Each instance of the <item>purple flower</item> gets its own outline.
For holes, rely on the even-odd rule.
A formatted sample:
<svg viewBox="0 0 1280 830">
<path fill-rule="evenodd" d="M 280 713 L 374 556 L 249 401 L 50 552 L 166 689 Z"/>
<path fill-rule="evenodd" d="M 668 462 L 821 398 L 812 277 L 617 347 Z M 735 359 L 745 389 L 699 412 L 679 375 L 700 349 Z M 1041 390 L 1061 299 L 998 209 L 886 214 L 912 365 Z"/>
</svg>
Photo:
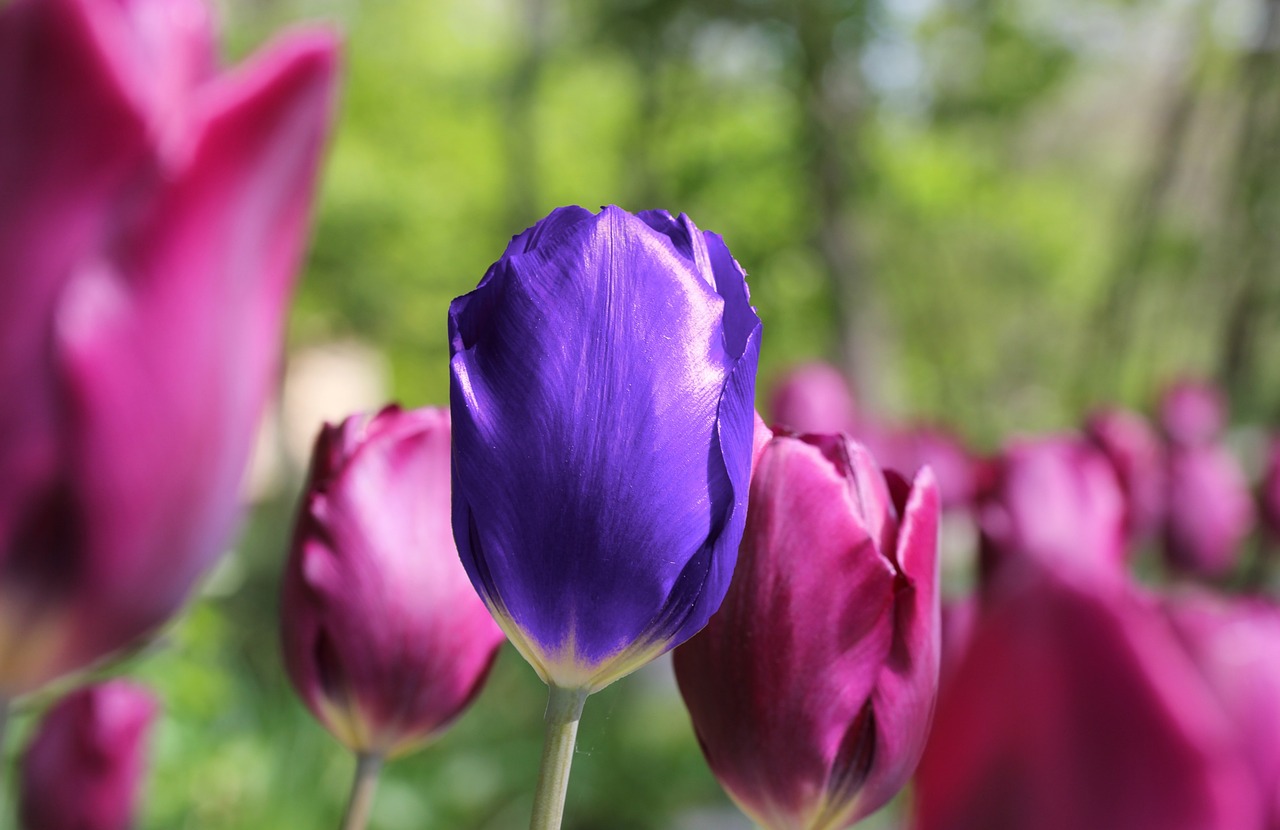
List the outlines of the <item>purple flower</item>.
<svg viewBox="0 0 1280 830">
<path fill-rule="evenodd" d="M 450 433 L 448 412 L 438 409 L 403 411 L 393 405 L 374 416 L 351 416 L 339 426 L 325 425 L 317 439 L 311 472 L 285 574 L 281 612 L 284 657 L 292 682 L 313 713 L 342 743 L 357 752 L 387 757 L 401 754 L 436 736 L 472 701 L 482 685 L 504 637 L 473 590 L 458 559 L 450 528 Z"/>
<path fill-rule="evenodd" d="M 1221 392 L 1210 383 L 1191 379 L 1184 379 L 1169 386 L 1162 395 L 1159 405 L 1159 419 L 1162 430 L 1172 444 L 1188 446 L 1210 443 L 1217 440 L 1226 426 L 1226 403 Z"/>
<path fill-rule="evenodd" d="M 769 407 L 772 422 L 789 429 L 801 432 L 854 434 L 858 420 L 856 404 L 846 379 L 837 368 L 821 361 L 794 366 L 774 384 Z"/>
<path fill-rule="evenodd" d="M 24 830 L 128 830 L 134 826 L 135 814 L 147 766 L 146 743 L 159 705 L 146 689 L 118 680 L 79 689 L 61 700 L 44 716 L 21 760 L 19 792 L 19 812 Z"/>
<path fill-rule="evenodd" d="M 938 491 L 927 469 L 910 485 L 892 473 L 887 480 L 865 449 L 842 436 L 779 436 L 765 446 L 752 481 L 750 508 L 737 571 L 725 603 L 704 630 L 674 652 L 676 676 L 702 749 L 714 774 L 744 812 L 768 829 L 842 828 L 886 803 L 912 775 L 928 731 L 939 674 Z"/>
<path fill-rule="evenodd" d="M 732 574 L 745 516 L 752 451 L 754 385 L 761 324 L 750 304 L 744 274 L 718 235 L 699 231 L 687 217 L 654 211 L 633 215 L 611 206 L 596 214 L 570 206 L 556 211 L 513 240 L 474 291 L 455 300 L 449 310 L 454 438 L 453 525 L 458 548 L 473 584 L 519 651 L 552 687 L 593 691 L 632 671 L 697 632 L 719 605 Z"/>
<path fill-rule="evenodd" d="M 956 435 L 944 427 L 924 424 L 917 424 L 891 429 L 874 430 L 867 428 L 858 438 L 867 444 L 885 468 L 912 474 L 926 466 L 930 467 L 937 481 L 942 507 L 946 511 L 970 508 L 977 493 L 979 473 L 979 463 Z"/>
<path fill-rule="evenodd" d="M 181 605 L 193 583 L 226 545 L 237 514 L 237 494 L 260 412 L 275 377 L 285 304 L 302 249 L 318 162 L 334 99 L 336 50 L 333 36 L 317 31 L 293 35 L 232 74 L 217 71 L 207 13 L 198 0 L 14 0 L 0 8 L 0 690 L 15 695 L 92 661 L 155 628 Z"/>
<path fill-rule="evenodd" d="M 1210 443 L 1192 446 L 1174 445 L 1169 448 L 1167 464 L 1167 510 L 1165 530 L 1165 555 L 1175 569 L 1210 578 L 1222 577 L 1231 571 L 1240 556 L 1242 543 L 1252 528 L 1255 520 L 1252 497 L 1241 466 L 1225 448 Z"/>
<path fill-rule="evenodd" d="M 1237 752 L 1233 727 L 1158 608 L 1120 583 L 1090 583 L 1062 578 L 1056 571 L 1044 570 L 1015 589 L 985 598 L 971 640 L 940 694 L 932 734 L 915 780 L 917 830 L 1260 830 L 1256 795 L 1247 766 Z"/>
<path fill-rule="evenodd" d="M 1086 434 L 1109 459 L 1124 495 L 1126 533 L 1131 545 L 1147 540 L 1159 529 L 1163 518 L 1165 493 L 1163 448 L 1156 433 L 1144 418 L 1136 413 L 1121 408 L 1099 410 L 1090 417 L 1086 426 Z"/>
</svg>

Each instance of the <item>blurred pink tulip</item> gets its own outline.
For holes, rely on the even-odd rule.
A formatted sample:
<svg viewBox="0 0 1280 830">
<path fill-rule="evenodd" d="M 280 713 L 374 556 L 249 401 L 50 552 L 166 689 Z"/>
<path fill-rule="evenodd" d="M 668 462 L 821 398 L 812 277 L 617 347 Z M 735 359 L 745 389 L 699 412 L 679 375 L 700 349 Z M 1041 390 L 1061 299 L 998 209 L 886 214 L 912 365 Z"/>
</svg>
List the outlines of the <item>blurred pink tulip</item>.
<svg viewBox="0 0 1280 830">
<path fill-rule="evenodd" d="M 912 476 L 925 466 L 931 467 L 937 481 L 942 509 L 947 510 L 970 508 L 978 490 L 979 464 L 959 438 L 943 427 L 920 424 L 894 430 L 867 430 L 857 437 L 869 447 L 884 469 L 896 471 L 906 476 Z"/>
<path fill-rule="evenodd" d="M 317 439 L 310 476 L 284 578 L 282 609 L 283 650 L 289 676 L 314 715 L 344 744 L 355 752 L 386 757 L 405 753 L 442 732 L 478 694 L 504 637 L 471 585 L 456 551 L 450 524 L 450 424 L 447 410 L 387 408 L 374 416 L 351 416 L 339 426 L 326 425 Z"/>
<path fill-rule="evenodd" d="M 1228 574 L 1240 558 L 1243 541 L 1253 527 L 1255 520 L 1252 497 L 1241 466 L 1226 449 L 1212 444 L 1191 446 L 1170 446 L 1167 463 L 1167 512 L 1165 530 L 1165 551 L 1168 561 L 1176 569 L 1207 578 L 1219 578 Z"/>
<path fill-rule="evenodd" d="M 158 626 L 181 605 L 195 581 L 227 544 L 237 513 L 237 494 L 261 409 L 276 376 L 283 318 L 304 241 L 319 159 L 334 103 L 337 49 L 333 35 L 320 31 L 295 33 L 236 71 L 218 72 L 207 11 L 198 0 L 14 0 L 0 8 L 0 696 L 22 693 L 119 648 Z"/>
<path fill-rule="evenodd" d="M 146 747 L 152 723 L 160 707 L 146 689 L 118 680 L 79 689 L 57 703 L 43 718 L 22 759 L 19 789 L 19 812 L 24 830 L 128 830 L 133 827 L 147 766 Z"/>
<path fill-rule="evenodd" d="M 795 366 L 775 382 L 770 399 L 771 422 L 790 430 L 801 432 L 854 434 L 858 420 L 857 409 L 852 392 L 843 374 L 832 365 L 821 362 L 812 362 Z"/>
<path fill-rule="evenodd" d="M 841 436 L 778 436 L 764 447 L 752 481 L 747 527 L 736 572 L 725 602 L 704 630 L 674 652 L 676 676 L 703 751 L 714 774 L 743 811 L 768 829 L 841 829 L 885 804 L 912 775 L 928 731 L 939 671 L 938 496 L 930 471 L 922 471 L 911 486 L 892 473 L 888 481 L 865 449 Z"/>
<path fill-rule="evenodd" d="M 1123 409 L 1111 408 L 1098 411 L 1089 418 L 1085 430 L 1088 436 L 1108 458 L 1116 475 L 1124 497 L 1126 534 L 1131 545 L 1136 545 L 1151 538 L 1159 528 L 1163 517 L 1165 484 L 1163 448 L 1156 432 L 1140 414 Z"/>
<path fill-rule="evenodd" d="M 1172 384 L 1163 392 L 1159 405 L 1159 419 L 1162 430 L 1172 444 L 1188 446 L 1209 443 L 1217 440 L 1225 428 L 1227 416 L 1226 402 L 1221 392 L 1209 382 L 1191 379 L 1183 379 Z"/>
<path fill-rule="evenodd" d="M 1114 474 L 1105 457 L 1087 443 L 1074 437 L 1059 436 L 1012 443 L 993 465 L 991 481 L 979 507 L 983 583 L 986 590 L 1034 577 L 1044 568 L 1084 581 L 1116 579 L 1124 574 L 1123 500 Z"/>
<path fill-rule="evenodd" d="M 941 694 L 930 740 L 916 778 L 916 830 L 1260 830 L 1257 800 L 1247 768 L 1236 751 L 1232 726 L 1158 609 L 1117 582 L 1106 587 L 1062 578 L 1054 571 L 1044 570 L 1015 589 L 985 600 L 971 642 Z"/>
</svg>

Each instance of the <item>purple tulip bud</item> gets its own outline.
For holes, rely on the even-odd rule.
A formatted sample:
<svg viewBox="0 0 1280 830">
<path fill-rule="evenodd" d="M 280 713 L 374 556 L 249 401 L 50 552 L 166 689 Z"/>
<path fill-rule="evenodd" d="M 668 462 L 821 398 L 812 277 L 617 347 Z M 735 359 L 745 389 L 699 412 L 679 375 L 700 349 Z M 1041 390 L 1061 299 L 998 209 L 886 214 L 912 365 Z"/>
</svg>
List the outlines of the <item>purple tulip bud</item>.
<svg viewBox="0 0 1280 830">
<path fill-rule="evenodd" d="M 1280 435 L 1271 440 L 1260 493 L 1261 514 L 1267 530 L 1275 540 L 1280 540 Z"/>
<path fill-rule="evenodd" d="M 939 673 L 938 494 L 930 471 L 922 471 L 911 486 L 891 472 L 887 480 L 865 449 L 841 436 L 778 436 L 765 447 L 752 482 L 750 508 L 737 571 L 725 603 L 704 630 L 674 652 L 676 676 L 703 751 L 714 774 L 745 813 L 767 828 L 843 828 L 885 804 L 911 777 L 927 736 Z"/>
<path fill-rule="evenodd" d="M 854 434 L 858 421 L 856 404 L 848 383 L 842 373 L 832 365 L 820 362 L 813 362 L 793 367 L 775 383 L 770 399 L 770 410 L 772 422 L 788 429 L 800 432 Z"/>
<path fill-rule="evenodd" d="M 1132 545 L 1150 538 L 1159 528 L 1163 518 L 1165 489 L 1163 448 L 1155 432 L 1140 414 L 1121 409 L 1104 409 L 1091 416 L 1086 426 L 1086 433 L 1108 458 L 1116 475 L 1124 497 L 1126 534 Z"/>
<path fill-rule="evenodd" d="M 1120 584 L 1081 583 L 1046 570 L 1013 590 L 985 600 L 968 647 L 940 695 L 931 737 L 915 780 L 917 830 L 1262 830 L 1249 771 L 1236 752 L 1232 726 L 1158 609 Z"/>
<path fill-rule="evenodd" d="M 290 678 L 312 712 L 340 741 L 354 751 L 386 757 L 405 753 L 442 732 L 475 697 L 488 673 L 504 636 L 474 592 L 458 559 L 450 527 L 450 430 L 448 412 L 438 409 L 403 411 L 393 405 L 374 416 L 351 416 L 339 426 L 326 425 L 320 433 L 284 579 L 282 609 L 283 652 Z"/>
<path fill-rule="evenodd" d="M 1254 599 L 1228 601 L 1206 594 L 1189 594 L 1168 600 L 1166 608 L 1187 648 L 1232 722 L 1238 742 L 1238 753 L 1252 770 L 1267 828 L 1280 828 L 1280 610 L 1270 601 Z"/>
<path fill-rule="evenodd" d="M 654 211 L 633 215 L 611 206 L 596 214 L 571 206 L 559 209 L 514 239 L 474 291 L 453 301 L 449 312 L 454 436 L 453 527 L 462 559 L 475 587 L 519 651 L 552 687 L 589 691 L 600 689 L 693 635 L 718 607 L 730 581 L 746 512 L 755 418 L 752 404 L 761 324 L 750 304 L 744 274 L 718 235 L 699 231 L 687 217 Z"/>
<path fill-rule="evenodd" d="M 79 689 L 61 700 L 44 716 L 21 761 L 19 812 L 24 830 L 129 830 L 133 825 L 147 766 L 146 747 L 151 726 L 160 706 L 149 691 L 125 681 L 117 680 Z"/>
<path fill-rule="evenodd" d="M 327 133 L 336 82 L 336 45 L 331 34 L 315 31 L 291 36 L 235 73 L 217 73 L 205 9 L 197 0 L 14 0 L 0 7 L 0 562 L 0 694 L 19 694 L 117 649 L 160 624 L 181 605 L 193 583 L 226 545 L 237 514 L 237 494 L 262 407 L 275 377 L 285 305 L 302 248 L 323 137 Z"/>
<path fill-rule="evenodd" d="M 1161 428 L 1171 443 L 1188 446 L 1213 442 L 1221 435 L 1226 423 L 1226 403 L 1220 391 L 1208 382 L 1185 379 L 1172 384 L 1162 395 L 1159 406 L 1159 417 Z"/>
<path fill-rule="evenodd" d="M 1116 578 L 1122 574 L 1125 551 L 1123 528 L 1123 500 L 1113 472 L 1105 457 L 1090 445 L 1074 437 L 1050 437 L 1012 444 L 993 465 L 992 477 L 979 508 L 984 589 L 1000 588 L 1005 583 L 1016 583 L 1045 569 L 1087 580 Z"/>
<path fill-rule="evenodd" d="M 1222 577 L 1230 571 L 1240 557 L 1242 542 L 1252 528 L 1255 520 L 1252 497 L 1240 465 L 1224 448 L 1211 444 L 1191 446 L 1171 446 L 1168 453 L 1167 484 L 1167 511 L 1165 531 L 1165 553 L 1170 564 L 1177 569 L 1209 578 Z"/>
</svg>

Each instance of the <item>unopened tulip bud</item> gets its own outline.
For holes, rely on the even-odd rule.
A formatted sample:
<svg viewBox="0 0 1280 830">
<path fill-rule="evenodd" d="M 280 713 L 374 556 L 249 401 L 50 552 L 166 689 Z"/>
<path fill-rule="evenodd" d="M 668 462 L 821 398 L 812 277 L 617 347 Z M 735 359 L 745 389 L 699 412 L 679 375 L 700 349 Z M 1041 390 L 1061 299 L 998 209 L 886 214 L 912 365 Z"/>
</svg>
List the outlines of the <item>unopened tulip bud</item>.
<svg viewBox="0 0 1280 830">
<path fill-rule="evenodd" d="M 1165 492 L 1163 448 L 1155 431 L 1141 415 L 1124 409 L 1104 409 L 1090 416 L 1085 429 L 1087 435 L 1110 461 L 1124 496 L 1126 534 L 1131 545 L 1147 540 L 1159 529 L 1163 516 Z"/>
<path fill-rule="evenodd" d="M 1173 384 L 1164 391 L 1159 404 L 1159 419 L 1162 430 L 1172 444 L 1190 446 L 1214 442 L 1220 437 L 1226 424 L 1227 406 L 1221 391 L 1208 382 L 1185 379 Z"/>
<path fill-rule="evenodd" d="M 737 569 L 726 601 L 704 630 L 674 652 L 675 673 L 704 754 L 714 774 L 743 811 L 769 830 L 829 830 L 846 827 L 885 804 L 912 775 L 928 731 L 939 673 L 938 494 L 930 471 L 922 471 L 911 486 L 894 474 L 887 479 L 866 450 L 842 436 L 777 436 L 764 447 L 752 480 L 750 508 Z"/>
<path fill-rule="evenodd" d="M 856 404 L 847 380 L 837 368 L 827 363 L 813 362 L 793 367 L 775 382 L 770 399 L 769 413 L 773 423 L 785 428 L 801 432 L 854 434 L 858 421 Z"/>
<path fill-rule="evenodd" d="M 22 758 L 19 792 L 19 813 L 23 830 L 129 830 L 133 827 L 147 766 L 147 744 L 151 726 L 159 707 L 154 697 L 146 690 L 125 681 L 117 680 L 79 689 L 61 700 L 45 715 Z"/>
<path fill-rule="evenodd" d="M 1243 542 L 1253 527 L 1255 519 L 1252 497 L 1240 463 L 1224 448 L 1214 444 L 1191 446 L 1170 446 L 1167 464 L 1167 507 L 1165 531 L 1165 553 L 1170 565 L 1181 571 L 1209 578 L 1220 578 L 1229 573 L 1239 559 Z"/>
</svg>

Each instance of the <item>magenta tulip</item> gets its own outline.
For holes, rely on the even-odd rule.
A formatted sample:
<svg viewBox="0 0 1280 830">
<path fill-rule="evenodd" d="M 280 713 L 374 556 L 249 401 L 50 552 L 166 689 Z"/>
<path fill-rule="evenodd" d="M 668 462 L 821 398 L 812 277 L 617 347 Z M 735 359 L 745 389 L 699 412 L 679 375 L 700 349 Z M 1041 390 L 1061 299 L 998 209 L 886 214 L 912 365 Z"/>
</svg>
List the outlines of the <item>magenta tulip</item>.
<svg viewBox="0 0 1280 830">
<path fill-rule="evenodd" d="M 1163 392 L 1159 405 L 1159 418 L 1162 430 L 1172 444 L 1188 446 L 1210 443 L 1217 440 L 1225 427 L 1228 407 L 1221 392 L 1209 382 L 1185 379 L 1172 384 Z"/>
<path fill-rule="evenodd" d="M 226 546 L 237 514 L 238 490 L 261 410 L 276 375 L 283 317 L 305 236 L 320 153 L 334 104 L 336 48 L 332 34 L 313 31 L 290 36 L 236 72 L 217 72 L 207 14 L 198 0 L 14 0 L 0 7 L 0 697 L 21 693 L 103 656 L 154 629 L 181 605 L 196 579 Z"/>
<path fill-rule="evenodd" d="M 986 598 L 969 646 L 941 693 L 931 738 L 915 780 L 917 830 L 1260 830 L 1257 801 L 1246 765 L 1236 752 L 1232 726 L 1158 609 L 1117 582 L 1108 586 L 1065 579 L 1047 568 L 1012 591 Z"/>
<path fill-rule="evenodd" d="M 937 480 L 942 509 L 947 511 L 970 508 L 977 494 L 979 473 L 979 463 L 958 437 L 944 427 L 921 424 L 889 430 L 875 430 L 867 427 L 856 437 L 867 445 L 885 468 L 899 471 L 908 476 L 928 465 Z"/>
<path fill-rule="evenodd" d="M 1089 418 L 1085 433 L 1107 457 L 1115 473 L 1124 497 L 1126 534 L 1132 546 L 1151 538 L 1160 527 L 1163 516 L 1165 490 L 1163 449 L 1157 434 L 1141 415 L 1124 409 L 1113 408 L 1098 411 Z"/>
<path fill-rule="evenodd" d="M 1252 529 L 1255 519 L 1252 497 L 1241 466 L 1226 449 L 1212 444 L 1170 447 L 1167 464 L 1167 512 L 1165 530 L 1165 553 L 1169 564 L 1177 570 L 1207 578 L 1219 578 L 1227 575 L 1240 559 L 1244 539 Z"/>
<path fill-rule="evenodd" d="M 1103 455 L 1085 442 L 1073 437 L 1052 437 L 1014 443 L 992 466 L 992 479 L 980 503 L 981 554 L 984 588 L 989 590 L 1005 583 L 1016 583 L 1045 568 L 1086 580 L 1118 578 L 1123 572 L 1124 546 L 1122 497 L 1112 469 Z"/>
<path fill-rule="evenodd" d="M 775 382 L 771 393 L 769 410 L 772 422 L 788 429 L 805 432 L 854 434 L 858 421 L 857 408 L 850 387 L 843 374 L 834 366 L 820 361 L 795 366 Z"/>
<path fill-rule="evenodd" d="M 133 827 L 147 766 L 147 744 L 151 726 L 159 707 L 153 696 L 143 688 L 118 680 L 79 689 L 61 700 L 44 717 L 22 758 L 19 792 L 19 811 L 23 830 L 128 830 Z"/>
<path fill-rule="evenodd" d="M 284 581 L 282 607 L 283 650 L 289 675 L 311 712 L 343 743 L 357 753 L 385 757 L 403 754 L 440 734 L 477 695 L 504 637 L 472 587 L 455 549 L 450 522 L 450 425 L 447 411 L 431 408 L 409 411 L 390 406 L 374 416 L 351 416 L 339 426 L 326 425 L 319 435 Z"/>
<path fill-rule="evenodd" d="M 1271 439 L 1260 492 L 1261 515 L 1267 531 L 1274 540 L 1280 540 L 1280 435 Z"/>
<path fill-rule="evenodd" d="M 728 597 L 705 629 L 674 652 L 676 676 L 704 754 L 714 774 L 742 810 L 766 828 L 816 830 L 843 828 L 885 804 L 911 776 L 927 735 L 939 672 L 938 493 L 929 470 L 922 471 L 910 486 L 894 473 L 886 478 L 865 449 L 842 436 L 779 436 L 763 447 L 752 481 L 746 532 Z"/>
</svg>

